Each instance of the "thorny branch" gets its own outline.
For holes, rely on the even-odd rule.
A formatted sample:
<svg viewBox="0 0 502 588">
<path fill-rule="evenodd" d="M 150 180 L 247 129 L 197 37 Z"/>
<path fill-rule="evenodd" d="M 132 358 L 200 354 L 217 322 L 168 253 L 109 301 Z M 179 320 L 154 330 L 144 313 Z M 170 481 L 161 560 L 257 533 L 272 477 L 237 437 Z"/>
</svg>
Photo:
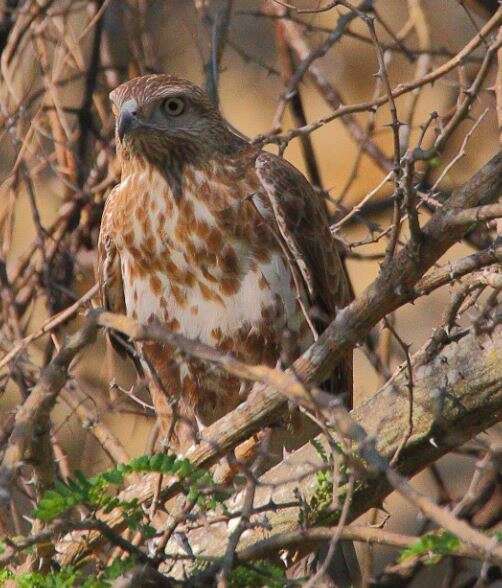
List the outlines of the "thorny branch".
<svg viewBox="0 0 502 588">
<path fill-rule="evenodd" d="M 501 545 L 478 527 L 502 517 L 501 484 L 496 475 L 497 443 L 478 439 L 470 450 L 478 464 L 465 497 L 456 504 L 435 469 L 444 505 L 418 493 L 407 478 L 500 420 L 502 406 L 500 342 L 502 155 L 496 154 L 482 167 L 475 153 L 493 112 L 502 113 L 502 88 L 500 71 L 502 7 L 484 2 L 458 2 L 460 18 L 467 20 L 472 38 L 454 50 L 433 44 L 434 17 L 421 1 L 407 1 L 407 18 L 394 30 L 384 4 L 379 1 L 295 3 L 267 0 L 261 10 L 243 11 L 238 1 L 194 2 L 189 30 L 206 31 L 206 40 L 190 37 L 185 46 L 199 46 L 200 64 L 212 102 L 219 103 L 220 78 L 233 75 L 234 63 L 225 47 L 235 50 L 248 67 L 281 75 L 283 90 L 260 78 L 259 93 L 279 95 L 268 131 L 255 141 L 276 144 L 282 154 L 292 140 L 299 137 L 307 173 L 317 190 L 328 184 L 324 176 L 344 158 L 332 122 L 338 119 L 356 149 L 345 179 L 324 193 L 334 215 L 332 231 L 348 252 L 355 277 L 361 262 L 374 264 L 374 281 L 353 300 L 289 370 L 251 364 L 153 323 L 145 326 L 128 317 L 88 308 L 97 289 L 91 278 L 103 202 L 119 177 L 107 92 L 127 77 L 173 65 L 153 49 L 167 45 L 153 34 L 188 17 L 140 0 L 119 4 L 108 0 L 21 2 L 8 0 L 0 13 L 0 124 L 4 159 L 0 224 L 0 389 L 9 409 L 0 423 L 0 539 L 7 547 L 0 560 L 16 572 L 25 569 L 48 571 L 57 557 L 62 566 L 80 561 L 94 549 L 98 571 L 118 554 L 134 556 L 137 566 L 124 580 L 132 584 L 181 585 L 188 572 L 203 583 L 218 578 L 221 586 L 230 585 L 237 565 L 249 569 L 286 547 L 304 554 L 324 545 L 325 559 L 307 580 L 312 586 L 328 574 L 340 540 L 365 541 L 401 549 L 411 546 L 416 538 L 350 522 L 396 490 L 428 520 L 461 539 L 453 557 L 476 559 L 486 577 L 487 564 L 502 565 Z M 126 408 L 108 397 L 109 381 L 80 352 L 93 349 L 97 331 L 115 331 L 133 342 L 158 341 L 256 386 L 239 407 L 206 429 L 186 455 L 195 466 L 210 467 L 236 447 L 236 456 L 244 455 L 251 436 L 276 425 L 287 400 L 319 427 L 326 463 L 306 444 L 265 474 L 257 466 L 274 452 L 265 444 L 255 466 L 235 459 L 240 475 L 233 482 L 227 511 L 203 514 L 192 499 L 180 501 L 180 480 L 166 475 L 134 476 L 120 498 L 137 499 L 157 536 L 145 547 L 143 533 L 124 534 L 124 512 L 72 512 L 51 525 L 21 517 L 37 501 L 37 490 L 72 475 L 61 432 L 70 418 L 81 439 L 92 436 L 102 456 L 117 464 L 127 462 L 133 453 L 122 432 L 112 426 L 107 413 L 131 412 L 131 397 L 143 408 L 150 404 L 140 381 L 126 398 Z M 350 414 L 320 386 L 337 359 L 363 342 L 368 340 L 368 354 L 384 386 Z M 445 287 L 451 289 L 440 321 L 417 353 L 412 354 L 399 309 Z M 319 526 L 305 515 L 317 474 L 330 472 L 333 489 L 327 513 L 337 521 Z M 342 74 L 347 44 L 379 73 L 363 90 L 354 74 L 349 85 Z M 274 23 L 279 66 L 275 69 L 272 41 L 266 50 L 255 39 L 245 38 L 244 19 L 257 24 Z M 473 230 L 483 234 L 481 251 L 456 255 L 451 248 Z M 458 189 L 457 173 L 463 166 L 473 177 Z M 422 556 L 407 567 L 408 578 L 419 573 Z M 313 132 L 323 127 L 329 136 L 329 150 Z M 145 453 L 158 450 L 154 427 Z M 367 227 L 367 236 L 354 235 L 354 221 Z M 380 172 L 361 190 L 371 165 Z M 191 566 L 203 561 L 210 567 L 198 575 Z M 429 91 L 435 94 L 430 112 L 424 108 Z M 374 571 L 371 563 L 364 572 L 366 584 Z M 393 336 L 378 332 L 378 325 L 385 324 Z M 482 24 L 471 13 L 472 9 L 486 17 Z M 61 421 L 59 406 L 72 412 Z M 81 328 L 65 338 L 74 321 Z M 294 122 L 288 131 L 287 106 Z M 317 97 L 328 113 L 314 107 Z M 389 379 L 397 360 L 404 362 Z M 390 122 L 379 112 L 388 108 Z"/>
<path fill-rule="evenodd" d="M 229 366 L 233 373 L 269 383 L 268 387 L 257 390 L 235 410 L 204 431 L 201 442 L 186 454 L 196 465 L 211 464 L 217 456 L 225 453 L 270 420 L 283 403 L 282 393 L 297 402 L 304 403 L 306 408 L 331 408 L 330 396 L 317 389 L 314 396 L 306 393 L 304 384 L 323 381 L 328 365 L 340 354 L 363 337 L 365 333 L 389 312 L 413 297 L 413 286 L 431 265 L 454 243 L 462 236 L 462 229 L 450 228 L 445 221 L 450 210 L 474 203 L 480 204 L 498 198 L 501 188 L 502 155 L 496 155 L 478 174 L 452 196 L 424 227 L 425 241 L 421 253 L 420 268 L 415 257 L 405 247 L 393 261 L 364 293 L 342 311 L 311 348 L 292 366 L 294 376 L 261 366 L 245 367 L 234 359 L 209 350 L 200 344 L 189 344 L 188 349 L 199 357 L 216 361 L 223 367 Z M 162 327 L 153 325 L 141 326 L 124 317 L 114 317 L 106 313 L 99 320 L 104 324 L 118 328 L 133 338 L 142 338 L 154 332 L 165 341 L 183 343 L 178 335 L 167 333 Z M 168 484 L 161 493 L 165 499 L 173 495 L 177 484 Z M 63 560 L 72 561 L 80 553 L 81 545 Z M 142 490 L 143 501 L 150 496 L 151 490 Z"/>
</svg>

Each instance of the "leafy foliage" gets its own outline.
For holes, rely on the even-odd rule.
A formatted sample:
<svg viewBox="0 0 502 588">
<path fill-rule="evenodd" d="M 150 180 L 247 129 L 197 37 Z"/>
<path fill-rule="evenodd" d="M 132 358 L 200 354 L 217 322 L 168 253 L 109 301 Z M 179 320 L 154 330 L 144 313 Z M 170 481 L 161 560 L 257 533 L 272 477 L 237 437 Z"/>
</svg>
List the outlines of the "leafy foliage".
<svg viewBox="0 0 502 588">
<path fill-rule="evenodd" d="M 228 584 L 230 588 L 260 588 L 264 586 L 268 588 L 282 588 L 286 586 L 293 586 L 292 581 L 286 577 L 284 568 L 282 565 L 263 560 L 255 561 L 237 565 L 231 571 L 228 578 Z M 196 558 L 193 563 L 190 569 L 190 576 L 194 577 L 206 571 L 211 564 L 209 560 L 201 558 Z"/>
<path fill-rule="evenodd" d="M 206 470 L 195 467 L 186 459 L 167 454 L 156 454 L 152 456 L 141 456 L 126 464 L 120 464 L 113 468 L 88 479 L 82 472 L 77 471 L 74 478 L 65 482 L 57 481 L 53 489 L 46 491 L 34 511 L 34 516 L 44 521 L 51 521 L 78 505 L 83 505 L 96 509 L 102 509 L 107 513 L 116 508 L 121 508 L 125 520 L 131 530 L 140 530 L 148 537 L 155 531 L 151 528 L 140 524 L 143 514 L 137 499 L 127 501 L 121 500 L 109 492 L 110 486 L 122 486 L 127 475 L 134 473 L 149 473 L 154 472 L 177 476 L 180 481 L 184 483 L 184 489 L 188 498 L 194 501 L 202 510 L 212 509 L 225 498 L 220 492 L 212 492 L 209 497 L 203 492 L 214 485 L 211 474 Z"/>
<path fill-rule="evenodd" d="M 333 496 L 333 478 L 331 468 L 326 468 L 315 473 L 315 482 L 312 494 L 308 502 L 303 502 L 300 512 L 300 523 L 304 526 L 310 526 L 318 524 L 335 524 L 339 517 L 339 510 L 332 510 Z M 328 467 L 329 461 L 328 456 L 322 444 L 314 439 L 310 441 L 324 464 Z M 341 483 L 343 484 L 346 473 L 346 468 L 342 463 L 340 470 Z M 340 500 L 344 500 L 344 491 L 339 489 L 339 496 Z M 341 449 L 335 444 L 334 449 L 341 452 Z"/>
<path fill-rule="evenodd" d="M 212 476 L 207 470 L 195 467 L 186 459 L 167 454 L 155 454 L 142 456 L 92 477 L 87 477 L 80 471 L 75 472 L 74 477 L 65 482 L 57 481 L 52 489 L 45 492 L 34 510 L 34 516 L 42 521 L 49 522 L 64 515 L 74 507 L 80 505 L 87 507 L 92 512 L 102 510 L 107 513 L 115 509 L 119 509 L 128 527 L 133 531 L 139 531 L 148 539 L 156 533 L 154 528 L 143 522 L 144 514 L 138 499 L 123 500 L 116 496 L 118 490 L 125 482 L 128 475 L 134 473 L 159 473 L 177 477 L 187 497 L 195 502 L 201 510 L 215 509 L 227 496 L 216 489 Z M 60 570 L 44 574 L 32 572 L 15 575 L 7 568 L 0 569 L 0 587 L 13 580 L 18 588 L 69 588 L 77 585 L 86 588 L 105 588 L 112 585 L 111 581 L 122 574 L 134 564 L 133 557 L 125 560 L 115 559 L 98 577 L 89 575 L 72 566 L 66 566 Z M 0 541 L 0 555 L 6 546 Z"/>
<path fill-rule="evenodd" d="M 250 565 L 240 565 L 233 569 L 229 578 L 229 584 L 230 588 L 239 588 L 243 587 L 250 588 L 260 588 L 267 585 L 267 588 L 281 588 L 288 584 L 288 582 L 283 568 L 279 566 L 266 561 L 257 561 Z"/>
<path fill-rule="evenodd" d="M 446 555 L 454 554 L 460 545 L 460 540 L 453 534 L 448 531 L 441 530 L 434 532 L 428 533 L 424 535 L 411 546 L 403 550 L 400 555 L 400 561 L 417 557 L 424 558 L 426 565 L 432 565 L 436 564 Z"/>
<path fill-rule="evenodd" d="M 36 572 L 30 572 L 21 574 L 14 576 L 11 571 L 5 570 L 0 571 L 0 587 L 4 585 L 8 579 L 15 581 L 17 588 L 72 588 L 77 585 L 83 588 L 107 588 L 111 587 L 114 580 L 124 573 L 134 565 L 134 561 L 131 557 L 124 560 L 116 559 L 104 571 L 99 578 L 88 575 L 72 566 L 67 566 L 56 572 L 51 572 L 47 574 L 43 574 Z"/>
<path fill-rule="evenodd" d="M 11 579 L 13 577 L 13 573 L 9 570 L 6 568 L 2 568 L 4 569 L 0 569 L 0 587 L 4 586 L 7 580 Z"/>
<path fill-rule="evenodd" d="M 74 477 L 66 482 L 57 481 L 53 489 L 45 492 L 34 511 L 35 518 L 48 522 L 60 517 L 76 506 L 83 505 L 94 511 L 101 509 L 108 513 L 114 509 L 120 509 L 129 529 L 140 530 L 145 537 L 150 537 L 155 533 L 155 529 L 143 523 L 143 512 L 137 500 L 121 500 L 112 492 L 124 484 L 128 475 L 132 473 L 148 473 L 155 472 L 177 477 L 183 485 L 184 492 L 189 499 L 194 500 L 201 509 L 212 510 L 227 497 L 222 493 L 214 490 L 214 482 L 210 473 L 203 469 L 194 467 L 188 460 L 165 454 L 158 454 L 151 456 L 143 456 L 92 477 L 87 477 L 80 471 L 75 472 Z M 29 572 L 16 575 L 8 568 L 0 569 L 0 588 L 9 581 L 14 582 L 17 588 L 70 588 L 77 585 L 83 588 L 109 588 L 115 579 L 132 567 L 135 561 L 132 556 L 124 560 L 116 559 L 97 576 L 90 575 L 73 566 L 65 566 L 61 570 L 48 573 Z M 287 583 L 283 568 L 269 562 L 260 561 L 247 565 L 238 565 L 230 574 L 229 583 L 232 588 L 267 586 L 271 588 L 281 588 Z M 0 542 L 0 554 L 6 546 Z"/>
</svg>

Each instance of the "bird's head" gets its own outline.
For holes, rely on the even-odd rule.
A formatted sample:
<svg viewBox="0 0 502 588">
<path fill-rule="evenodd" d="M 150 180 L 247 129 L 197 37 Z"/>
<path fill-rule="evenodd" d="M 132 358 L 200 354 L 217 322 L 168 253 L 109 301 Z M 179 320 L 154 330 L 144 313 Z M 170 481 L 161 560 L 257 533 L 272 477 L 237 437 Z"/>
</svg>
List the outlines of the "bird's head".
<svg viewBox="0 0 502 588">
<path fill-rule="evenodd" d="M 207 95 L 202 89 L 188 81 L 170 75 L 154 74 L 140 77 L 127 81 L 113 90 L 110 95 L 116 120 L 116 135 L 122 156 L 129 156 L 139 155 L 157 162 L 169 157 L 196 158 L 218 151 L 230 140 L 228 127 L 218 110 L 212 105 Z"/>
</svg>

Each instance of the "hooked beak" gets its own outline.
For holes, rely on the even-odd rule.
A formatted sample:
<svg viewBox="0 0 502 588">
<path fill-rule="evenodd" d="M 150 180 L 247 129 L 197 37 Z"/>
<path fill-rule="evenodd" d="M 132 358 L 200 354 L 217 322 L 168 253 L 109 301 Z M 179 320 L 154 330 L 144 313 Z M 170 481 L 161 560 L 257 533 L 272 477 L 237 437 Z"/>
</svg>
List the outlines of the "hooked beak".
<svg viewBox="0 0 502 588">
<path fill-rule="evenodd" d="M 125 135 L 138 127 L 137 109 L 136 104 L 127 103 L 123 105 L 123 106 L 120 112 L 117 123 L 117 134 L 121 142 Z"/>
</svg>

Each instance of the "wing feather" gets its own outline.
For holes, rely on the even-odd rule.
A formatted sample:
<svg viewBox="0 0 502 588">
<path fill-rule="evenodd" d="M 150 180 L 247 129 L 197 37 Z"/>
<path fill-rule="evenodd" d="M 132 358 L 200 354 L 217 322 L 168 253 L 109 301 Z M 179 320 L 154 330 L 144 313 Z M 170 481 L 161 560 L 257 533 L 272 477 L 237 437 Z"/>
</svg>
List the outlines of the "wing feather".
<svg viewBox="0 0 502 588">
<path fill-rule="evenodd" d="M 99 286 L 100 304 L 107 310 L 114 312 L 121 313 L 125 313 L 125 301 L 119 253 L 114 245 L 111 228 L 111 220 L 114 196 L 118 187 L 116 187 L 108 196 L 103 213 L 98 243 L 98 252 L 97 277 Z"/>
<path fill-rule="evenodd" d="M 98 243 L 97 278 L 99 289 L 99 301 L 101 306 L 106 310 L 117 313 L 126 314 L 126 309 L 122 275 L 120 257 L 113 240 L 111 226 L 111 220 L 113 213 L 113 205 L 114 197 L 121 185 L 115 187 L 109 195 L 107 199 L 103 213 Z M 108 337 L 115 350 L 124 355 L 125 351 L 124 347 L 115 336 Z"/>
<path fill-rule="evenodd" d="M 317 306 L 331 321 L 336 316 L 337 310 L 347 305 L 352 299 L 352 289 L 336 244 L 331 234 L 326 208 L 321 197 L 298 170 L 282 158 L 266 152 L 260 152 L 256 159 L 255 165 L 256 173 L 270 205 L 267 209 L 261 207 L 260 213 L 269 221 L 274 221 L 299 270 L 310 298 L 311 307 Z M 352 394 L 352 352 L 335 367 L 331 380 L 334 392 L 345 391 L 350 401 Z"/>
</svg>

